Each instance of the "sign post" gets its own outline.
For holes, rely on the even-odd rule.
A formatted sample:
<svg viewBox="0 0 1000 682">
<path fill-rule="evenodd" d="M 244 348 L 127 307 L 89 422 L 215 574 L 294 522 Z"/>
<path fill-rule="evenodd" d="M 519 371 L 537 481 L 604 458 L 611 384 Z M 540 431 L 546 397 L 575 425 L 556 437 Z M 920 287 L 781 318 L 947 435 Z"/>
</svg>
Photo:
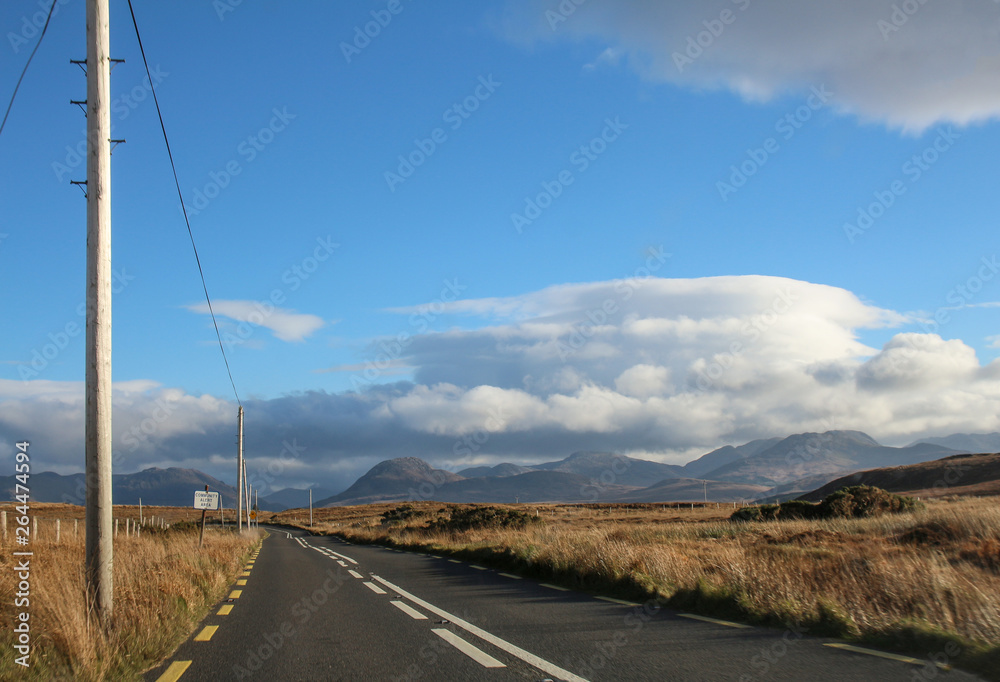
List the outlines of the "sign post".
<svg viewBox="0 0 1000 682">
<path fill-rule="evenodd" d="M 202 510 L 201 528 L 199 542 L 199 549 L 202 549 L 206 520 L 206 515 L 208 510 L 215 510 L 220 508 L 220 492 L 209 492 L 209 485 L 205 484 L 205 492 L 197 491 L 194 492 L 194 508 Z"/>
</svg>

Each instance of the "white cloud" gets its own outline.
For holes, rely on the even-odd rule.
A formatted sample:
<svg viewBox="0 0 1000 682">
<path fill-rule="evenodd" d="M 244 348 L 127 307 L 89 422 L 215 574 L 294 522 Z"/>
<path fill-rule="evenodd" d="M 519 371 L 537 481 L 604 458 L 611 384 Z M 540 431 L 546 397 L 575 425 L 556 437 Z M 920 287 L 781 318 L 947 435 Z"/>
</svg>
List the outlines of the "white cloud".
<svg viewBox="0 0 1000 682">
<path fill-rule="evenodd" d="M 282 309 L 257 301 L 233 300 L 213 301 L 213 308 L 217 316 L 227 317 L 240 323 L 235 332 L 236 337 L 243 342 L 256 327 L 264 327 L 271 330 L 274 336 L 280 340 L 288 342 L 300 342 L 325 325 L 324 320 L 316 315 L 298 313 L 293 310 Z M 208 303 L 200 303 L 186 307 L 195 313 L 210 314 Z"/>
<path fill-rule="evenodd" d="M 737 0 L 709 3 L 698 0 L 623 0 L 585 3 L 561 20 L 555 0 L 539 0 L 508 4 L 505 33 L 516 42 L 569 39 L 598 41 L 600 51 L 626 55 L 625 62 L 645 78 L 696 88 L 727 88 L 750 100 L 766 100 L 789 91 L 807 91 L 813 86 L 828 86 L 841 110 L 917 132 L 942 121 L 964 124 L 995 118 L 1000 112 L 1000 5 L 989 2 L 900 2 L 896 0 L 841 0 L 837 2 L 791 2 L 787 0 Z M 721 12 L 729 10 L 728 23 L 720 22 Z M 916 9 L 908 15 L 898 9 L 903 7 Z"/>
<path fill-rule="evenodd" d="M 670 372 L 669 368 L 643 364 L 637 364 L 626 370 L 614 380 L 615 390 L 624 395 L 639 398 L 647 398 L 672 393 L 673 387 L 670 381 Z"/>
<path fill-rule="evenodd" d="M 483 316 L 491 321 L 480 328 L 415 335 L 397 362 L 413 369 L 414 382 L 385 383 L 340 394 L 314 392 L 246 402 L 248 451 L 263 488 L 300 483 L 306 471 L 328 485 L 344 487 L 378 460 L 405 455 L 421 456 L 442 468 L 501 461 L 536 462 L 557 459 L 577 450 L 610 450 L 680 462 L 724 444 L 809 431 L 856 428 L 890 444 L 957 432 L 989 432 L 1000 428 L 1000 359 L 983 366 L 963 341 L 901 330 L 879 350 L 858 341 L 861 330 L 906 325 L 909 318 L 865 302 L 847 290 L 783 278 L 748 276 L 684 280 L 652 278 L 555 286 L 518 297 L 446 303 L 447 312 Z M 128 382 L 114 386 L 116 471 L 122 473 L 153 465 L 197 467 L 231 482 L 236 406 L 228 401 L 147 382 Z M 0 381 L 0 444 L 32 438 L 42 469 L 82 469 L 83 388 L 81 383 Z M 294 441 L 306 449 L 289 459 L 280 455 Z"/>
</svg>

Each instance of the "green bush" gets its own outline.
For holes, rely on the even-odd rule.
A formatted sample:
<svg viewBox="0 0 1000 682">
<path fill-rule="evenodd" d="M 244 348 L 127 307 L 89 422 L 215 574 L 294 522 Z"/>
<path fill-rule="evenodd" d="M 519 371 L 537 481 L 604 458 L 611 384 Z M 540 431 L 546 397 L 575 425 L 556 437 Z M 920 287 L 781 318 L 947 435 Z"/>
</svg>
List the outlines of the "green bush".
<svg viewBox="0 0 1000 682">
<path fill-rule="evenodd" d="M 842 488 L 829 495 L 821 502 L 817 504 L 801 500 L 792 500 L 784 502 L 779 505 L 771 504 L 738 509 L 730 517 L 731 521 L 752 521 L 845 518 L 858 518 L 876 516 L 887 513 L 899 513 L 913 511 L 921 507 L 920 503 L 909 497 L 896 495 L 876 487 L 860 485 Z"/>
<path fill-rule="evenodd" d="M 802 500 L 790 500 L 781 503 L 778 517 L 785 520 L 802 519 L 810 519 L 821 518 L 822 512 L 820 505 Z"/>
<path fill-rule="evenodd" d="M 900 496 L 872 486 L 859 485 L 842 488 L 829 495 L 819 504 L 822 510 L 823 518 L 859 518 L 876 516 L 887 513 L 898 513 L 912 511 L 918 508 L 918 503 L 910 497 Z"/>
<path fill-rule="evenodd" d="M 450 517 L 441 517 L 428 523 L 427 528 L 431 530 L 460 531 L 489 528 L 522 529 L 530 524 L 539 522 L 538 518 L 525 512 L 492 506 L 461 507 L 452 505 L 449 507 Z"/>
</svg>

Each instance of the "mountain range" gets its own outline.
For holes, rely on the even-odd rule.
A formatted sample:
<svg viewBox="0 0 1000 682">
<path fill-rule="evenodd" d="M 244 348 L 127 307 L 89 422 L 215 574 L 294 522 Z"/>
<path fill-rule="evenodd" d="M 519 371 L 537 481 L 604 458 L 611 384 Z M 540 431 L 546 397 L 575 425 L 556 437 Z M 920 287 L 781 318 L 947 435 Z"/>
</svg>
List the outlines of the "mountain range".
<svg viewBox="0 0 1000 682">
<path fill-rule="evenodd" d="M 537 464 L 506 463 L 468 468 L 456 473 L 434 468 L 419 458 L 407 457 L 381 461 L 340 494 L 316 486 L 311 496 L 315 507 L 424 499 L 445 502 L 657 502 L 789 499 L 805 494 L 844 476 L 875 468 L 895 468 L 972 452 L 1000 451 L 1000 434 L 959 434 L 917 442 L 905 447 L 886 447 L 859 431 L 828 431 L 757 440 L 742 445 L 721 447 L 679 467 L 608 452 L 578 451 L 563 459 Z M 236 505 L 236 489 L 195 469 L 151 468 L 138 473 L 113 475 L 115 504 L 138 504 L 191 506 L 194 490 L 210 489 L 222 492 L 225 507 Z M 31 475 L 32 500 L 84 504 L 84 474 L 62 476 L 48 471 Z M 309 489 L 286 488 L 260 498 L 260 509 L 277 511 L 309 505 Z M 12 499 L 15 479 L 0 476 L 0 498 Z"/>
<path fill-rule="evenodd" d="M 422 499 L 446 502 L 667 502 L 707 500 L 721 502 L 769 498 L 788 499 L 806 493 L 846 474 L 881 466 L 900 466 L 944 458 L 960 452 L 946 446 L 922 442 L 904 447 L 883 446 L 866 434 L 856 431 L 831 431 L 757 440 L 738 446 L 724 446 L 682 466 L 664 464 L 606 452 L 577 452 L 561 460 L 531 465 L 503 463 L 490 467 L 476 467 L 453 473 L 438 469 L 417 458 L 399 458 L 379 463 L 345 491 L 315 503 L 319 506 L 345 505 Z"/>
</svg>

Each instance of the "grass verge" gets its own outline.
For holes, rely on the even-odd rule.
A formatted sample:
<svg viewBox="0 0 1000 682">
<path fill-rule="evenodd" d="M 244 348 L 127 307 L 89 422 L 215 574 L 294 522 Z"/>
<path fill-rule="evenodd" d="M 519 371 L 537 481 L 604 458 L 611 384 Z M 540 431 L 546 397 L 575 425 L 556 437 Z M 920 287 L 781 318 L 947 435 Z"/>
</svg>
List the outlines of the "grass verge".
<svg viewBox="0 0 1000 682">
<path fill-rule="evenodd" d="M 212 605 L 221 599 L 260 540 L 260 534 L 243 534 L 208 528 L 203 549 L 198 550 L 198 532 L 187 525 L 187 529 L 143 532 L 139 537 L 118 535 L 114 548 L 114 616 L 106 628 L 99 627 L 89 610 L 85 594 L 84 563 L 84 538 L 64 534 L 57 545 L 53 536 L 43 536 L 32 542 L 30 603 L 26 609 L 15 608 L 15 580 L 13 548 L 5 545 L 0 561 L 0 620 L 13 625 L 19 611 L 30 612 L 31 642 L 30 666 L 25 668 L 15 662 L 13 627 L 5 626 L 0 634 L 0 679 L 73 680 L 134 680 L 169 655 L 188 635 Z"/>
</svg>

